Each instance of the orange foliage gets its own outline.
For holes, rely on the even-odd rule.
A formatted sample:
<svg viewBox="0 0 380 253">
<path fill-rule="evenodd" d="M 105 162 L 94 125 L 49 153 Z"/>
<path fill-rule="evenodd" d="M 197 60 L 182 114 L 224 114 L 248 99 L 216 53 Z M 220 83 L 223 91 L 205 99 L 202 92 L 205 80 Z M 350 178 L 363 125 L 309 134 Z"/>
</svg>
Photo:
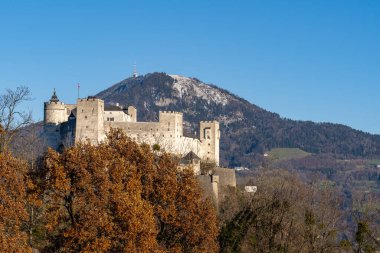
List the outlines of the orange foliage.
<svg viewBox="0 0 380 253">
<path fill-rule="evenodd" d="M 28 219 L 28 214 L 26 210 L 26 193 L 25 189 L 26 183 L 26 179 L 27 165 L 13 157 L 8 152 L 0 153 L 0 252 L 31 252 L 31 249 L 28 244 L 28 237 L 26 233 L 22 231 L 22 227 Z"/>
<path fill-rule="evenodd" d="M 196 179 L 190 170 L 179 171 L 177 165 L 169 155 L 155 156 L 147 145 L 140 146 L 125 136 L 121 131 L 113 130 L 108 137 L 108 142 L 95 146 L 83 144 L 65 150 L 62 155 L 50 149 L 45 157 L 41 183 L 39 187 L 43 190 L 46 203 L 46 211 L 47 227 L 50 237 L 50 246 L 44 249 L 47 252 L 60 250 L 66 252 L 216 252 L 218 248 L 216 239 L 217 235 L 216 214 L 211 204 L 201 196 L 201 191 Z"/>
</svg>

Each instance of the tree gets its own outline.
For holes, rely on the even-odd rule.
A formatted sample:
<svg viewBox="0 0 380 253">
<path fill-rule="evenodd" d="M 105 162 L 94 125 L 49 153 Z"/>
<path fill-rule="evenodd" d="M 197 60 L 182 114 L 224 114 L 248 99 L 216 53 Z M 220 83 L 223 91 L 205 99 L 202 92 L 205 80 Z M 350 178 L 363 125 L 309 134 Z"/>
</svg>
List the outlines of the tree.
<svg viewBox="0 0 380 253">
<path fill-rule="evenodd" d="M 28 215 L 26 207 L 26 202 L 27 198 L 26 193 L 27 178 L 26 177 L 27 167 L 26 163 L 20 161 L 15 158 L 8 152 L 0 152 L 0 252 L 32 252 L 32 250 L 28 244 L 28 238 L 27 234 L 24 230 L 24 225 L 28 220 Z"/>
<path fill-rule="evenodd" d="M 327 189 L 320 189 L 315 186 L 304 183 L 296 177 L 284 171 L 278 170 L 274 171 L 267 171 L 255 177 L 255 183 L 258 187 L 258 191 L 253 195 L 237 191 L 237 195 L 232 192 L 232 197 L 226 197 L 227 204 L 232 207 L 234 211 L 222 204 L 221 211 L 222 224 L 219 239 L 223 253 L 224 252 L 333 252 L 338 250 L 337 233 L 340 215 L 339 206 L 339 198 Z"/>
<path fill-rule="evenodd" d="M 44 250 L 48 252 L 62 250 L 66 252 L 139 252 L 146 252 L 158 250 L 158 245 L 155 239 L 157 232 L 155 227 L 152 209 L 149 203 L 141 198 L 142 186 L 135 165 L 129 163 L 127 158 L 114 153 L 105 145 L 95 147 L 88 144 L 83 144 L 66 150 L 62 155 L 50 149 L 45 159 L 45 175 L 46 179 L 43 185 L 47 201 L 46 206 L 47 229 L 51 235 L 49 239 L 51 245 Z"/>
<path fill-rule="evenodd" d="M 88 143 L 80 144 L 65 150 L 60 154 L 50 149 L 44 159 L 44 165 L 40 175 L 39 188 L 43 190 L 46 209 L 46 228 L 48 230 L 50 246 L 43 248 L 43 252 L 57 251 L 74 252 L 185 252 L 216 252 L 218 248 L 216 240 L 217 233 L 216 216 L 211 204 L 202 198 L 200 189 L 194 176 L 190 170 L 179 171 L 176 163 L 167 153 L 156 157 L 147 145 L 139 145 L 129 139 L 120 130 L 111 130 L 107 143 L 103 143 L 97 146 L 92 146 Z"/>
<path fill-rule="evenodd" d="M 0 131 L 0 152 L 7 149 L 12 139 L 19 130 L 32 122 L 31 112 L 26 112 L 19 109 L 19 106 L 24 102 L 30 99 L 31 92 L 28 87 L 22 86 L 15 89 L 16 90 L 7 89 L 5 94 L 0 95 L 0 125 L 2 125 L 2 131 Z"/>
<path fill-rule="evenodd" d="M 351 213 L 352 217 L 355 222 L 355 229 L 353 237 L 353 243 L 351 243 L 352 248 L 354 252 L 364 252 L 368 253 L 377 252 L 380 248 L 380 228 L 379 226 L 380 222 L 380 218 L 379 199 L 372 193 L 370 193 L 365 195 L 358 193 L 354 195 L 355 199 L 352 212 Z"/>
<path fill-rule="evenodd" d="M 355 236 L 355 240 L 357 244 L 357 247 L 356 252 L 361 253 L 359 252 L 374 253 L 375 251 L 375 245 L 376 239 L 372 239 L 372 232 L 367 222 L 363 220 L 361 220 L 357 222 L 357 230 Z"/>
</svg>

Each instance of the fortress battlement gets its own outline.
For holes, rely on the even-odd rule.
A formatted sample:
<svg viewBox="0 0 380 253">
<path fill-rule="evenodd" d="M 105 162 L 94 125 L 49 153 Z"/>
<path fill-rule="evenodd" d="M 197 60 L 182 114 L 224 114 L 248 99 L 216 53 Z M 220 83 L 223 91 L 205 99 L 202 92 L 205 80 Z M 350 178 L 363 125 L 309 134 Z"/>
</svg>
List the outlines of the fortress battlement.
<svg viewBox="0 0 380 253">
<path fill-rule="evenodd" d="M 44 103 L 45 106 L 54 105 L 65 105 L 65 103 L 58 101 L 49 101 Z"/>
<path fill-rule="evenodd" d="M 170 114 L 183 115 L 183 113 L 182 112 L 174 111 L 159 111 L 159 113 L 164 114 Z"/>
<path fill-rule="evenodd" d="M 102 100 L 94 96 L 89 96 L 86 98 L 81 98 L 77 100 L 81 102 L 86 101 L 91 101 Z"/>
<path fill-rule="evenodd" d="M 200 123 L 220 123 L 218 121 L 214 120 L 212 121 L 200 121 Z"/>
</svg>

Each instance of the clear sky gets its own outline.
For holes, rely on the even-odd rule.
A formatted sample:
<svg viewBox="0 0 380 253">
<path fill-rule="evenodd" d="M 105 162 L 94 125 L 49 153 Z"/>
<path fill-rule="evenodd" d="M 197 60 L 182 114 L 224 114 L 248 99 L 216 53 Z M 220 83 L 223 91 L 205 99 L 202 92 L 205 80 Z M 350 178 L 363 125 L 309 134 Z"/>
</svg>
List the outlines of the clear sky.
<svg viewBox="0 0 380 253">
<path fill-rule="evenodd" d="M 55 1 L 39 0 L 22 1 L 0 0 L 0 91 L 22 85 L 29 86 L 35 99 L 27 104 L 33 110 L 35 121 L 43 118 L 43 101 L 48 100 L 54 87 L 61 99 L 68 103 L 73 103 L 77 96 L 76 83 L 81 83 L 81 96 L 92 95 L 131 75 L 134 60 L 140 74 L 157 71 L 193 77 L 222 87 L 268 110 L 293 119 L 340 123 L 369 132 L 380 134 L 380 0 L 335 0 L 317 1 L 295 0 L 262 1 L 184 0 L 87 1 Z"/>
</svg>

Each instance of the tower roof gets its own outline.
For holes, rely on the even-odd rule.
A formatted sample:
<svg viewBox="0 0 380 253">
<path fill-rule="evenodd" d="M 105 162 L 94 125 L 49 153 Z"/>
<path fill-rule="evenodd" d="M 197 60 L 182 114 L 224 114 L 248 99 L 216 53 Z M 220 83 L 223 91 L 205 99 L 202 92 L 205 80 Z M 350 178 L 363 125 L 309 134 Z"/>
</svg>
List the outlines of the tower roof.
<svg viewBox="0 0 380 253">
<path fill-rule="evenodd" d="M 56 94 L 56 92 L 55 88 L 54 88 L 52 96 L 50 100 L 52 102 L 59 102 L 59 100 Z"/>
<path fill-rule="evenodd" d="M 187 163 L 192 161 L 195 160 L 193 161 L 198 161 L 201 159 L 192 151 L 191 150 L 188 154 L 183 157 L 182 156 L 181 162 L 186 163 L 187 161 Z"/>
</svg>

